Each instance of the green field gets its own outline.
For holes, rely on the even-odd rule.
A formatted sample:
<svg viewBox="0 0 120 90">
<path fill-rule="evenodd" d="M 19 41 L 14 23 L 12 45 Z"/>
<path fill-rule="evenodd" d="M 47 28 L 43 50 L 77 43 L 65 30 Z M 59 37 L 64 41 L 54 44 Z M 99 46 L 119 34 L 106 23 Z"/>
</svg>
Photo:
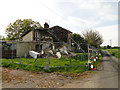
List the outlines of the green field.
<svg viewBox="0 0 120 90">
<path fill-rule="evenodd" d="M 19 59 L 21 58 L 9 59 L 2 59 L 2 64 L 0 64 L 4 67 L 7 67 L 15 69 L 22 69 L 30 71 L 38 71 L 53 72 L 61 72 L 76 73 L 80 73 L 88 70 L 88 67 L 86 66 L 88 61 L 87 59 L 83 60 L 81 60 L 81 57 L 75 57 L 71 58 L 63 57 L 59 59 L 54 58 L 50 59 L 42 58 L 37 59 L 35 63 L 34 61 L 36 60 L 32 58 L 23 58 Z M 50 68 L 46 70 L 45 71 L 44 67 L 47 66 L 49 65 Z M 95 65 L 100 61 L 98 60 Z M 21 60 L 21 65 L 20 63 Z M 18 63 L 16 64 L 13 63 Z"/>
<path fill-rule="evenodd" d="M 106 50 L 112 55 L 120 59 L 120 49 L 103 49 Z"/>
</svg>

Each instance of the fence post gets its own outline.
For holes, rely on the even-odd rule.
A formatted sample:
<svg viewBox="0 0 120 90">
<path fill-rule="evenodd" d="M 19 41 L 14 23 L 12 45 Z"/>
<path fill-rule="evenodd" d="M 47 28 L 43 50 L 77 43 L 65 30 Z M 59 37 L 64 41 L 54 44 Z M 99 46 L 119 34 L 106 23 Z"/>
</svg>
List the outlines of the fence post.
<svg viewBox="0 0 120 90">
<path fill-rule="evenodd" d="M 20 59 L 20 63 L 21 65 L 21 60 L 22 52 L 22 41 L 20 45 L 21 45 L 21 54 Z"/>
<path fill-rule="evenodd" d="M 88 45 L 88 70 L 90 70 L 90 61 L 89 50 L 89 43 Z"/>
<path fill-rule="evenodd" d="M 13 64 L 13 41 L 12 43 L 12 49 L 11 47 L 12 51 L 12 58 L 11 59 Z"/>
</svg>

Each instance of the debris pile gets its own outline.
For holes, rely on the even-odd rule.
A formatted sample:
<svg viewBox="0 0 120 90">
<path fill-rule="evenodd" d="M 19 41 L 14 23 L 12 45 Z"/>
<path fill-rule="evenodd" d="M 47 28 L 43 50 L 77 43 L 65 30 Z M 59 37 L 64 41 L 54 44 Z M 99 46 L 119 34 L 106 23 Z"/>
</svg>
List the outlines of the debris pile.
<svg viewBox="0 0 120 90">
<path fill-rule="evenodd" d="M 29 55 L 33 58 L 47 58 L 45 57 L 54 58 L 61 58 L 63 56 L 68 57 L 72 56 L 76 56 L 77 55 L 71 52 L 67 50 L 69 49 L 65 46 L 61 46 L 63 47 L 60 47 L 56 49 L 52 49 L 48 48 L 50 49 L 45 49 L 38 52 L 33 51 L 29 51 Z"/>
</svg>

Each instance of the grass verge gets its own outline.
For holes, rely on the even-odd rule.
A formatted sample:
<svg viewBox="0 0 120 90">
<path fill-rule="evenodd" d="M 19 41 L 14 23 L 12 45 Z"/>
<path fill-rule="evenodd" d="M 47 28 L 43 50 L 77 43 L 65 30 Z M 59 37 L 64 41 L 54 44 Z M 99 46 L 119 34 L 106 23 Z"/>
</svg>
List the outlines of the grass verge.
<svg viewBox="0 0 120 90">
<path fill-rule="evenodd" d="M 106 50 L 113 56 L 115 56 L 115 57 L 120 59 L 120 49 L 103 49 Z"/>
<path fill-rule="evenodd" d="M 2 59 L 2 63 L 1 66 L 4 67 L 8 67 L 14 69 L 21 69 L 29 71 L 42 71 L 50 73 L 53 72 L 58 72 L 73 73 L 81 73 L 87 71 L 88 71 L 87 62 L 89 61 L 85 60 L 80 60 L 80 58 L 79 57 L 75 58 L 77 57 L 69 58 L 63 57 L 60 59 L 49 59 L 49 67 L 51 68 L 45 69 L 44 70 L 44 66 L 48 66 L 47 63 L 48 62 L 47 59 L 40 58 L 35 62 L 34 63 L 34 59 L 30 58 L 21 58 L 21 64 L 19 64 L 20 63 L 20 59 L 19 58 L 11 59 L 13 60 L 9 59 Z M 99 58 L 95 63 L 94 61 L 94 64 L 96 67 L 99 62 Z M 17 64 L 13 64 L 15 63 L 19 63 Z"/>
</svg>

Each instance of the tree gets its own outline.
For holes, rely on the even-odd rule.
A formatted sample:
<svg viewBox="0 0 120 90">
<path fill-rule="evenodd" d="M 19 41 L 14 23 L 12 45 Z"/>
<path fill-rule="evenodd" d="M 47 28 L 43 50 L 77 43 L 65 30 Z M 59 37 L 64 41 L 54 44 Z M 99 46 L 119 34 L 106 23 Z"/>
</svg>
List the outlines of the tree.
<svg viewBox="0 0 120 90">
<path fill-rule="evenodd" d="M 89 44 L 96 47 L 99 47 L 103 42 L 102 36 L 100 35 L 98 31 L 89 30 L 85 30 L 87 31 L 83 32 L 83 36 L 84 38 L 88 43 Z"/>
<path fill-rule="evenodd" d="M 32 19 L 28 19 L 20 20 L 22 19 L 17 19 L 14 23 L 10 23 L 6 29 L 7 39 L 10 40 L 14 40 L 21 39 L 21 35 L 23 34 L 29 30 L 34 30 L 36 28 L 42 28 L 42 26 L 38 23 L 40 22 L 32 21 Z"/>
<path fill-rule="evenodd" d="M 87 42 L 83 37 L 82 38 L 80 34 L 78 34 L 74 33 L 73 35 L 72 33 L 72 39 L 79 45 L 80 45 L 81 48 L 86 52 L 87 52 Z M 74 43 L 74 47 L 76 47 L 75 52 L 81 52 L 81 50 L 79 50 L 77 45 Z"/>
<path fill-rule="evenodd" d="M 107 44 L 107 49 L 110 49 L 112 47 L 108 45 Z"/>
</svg>

